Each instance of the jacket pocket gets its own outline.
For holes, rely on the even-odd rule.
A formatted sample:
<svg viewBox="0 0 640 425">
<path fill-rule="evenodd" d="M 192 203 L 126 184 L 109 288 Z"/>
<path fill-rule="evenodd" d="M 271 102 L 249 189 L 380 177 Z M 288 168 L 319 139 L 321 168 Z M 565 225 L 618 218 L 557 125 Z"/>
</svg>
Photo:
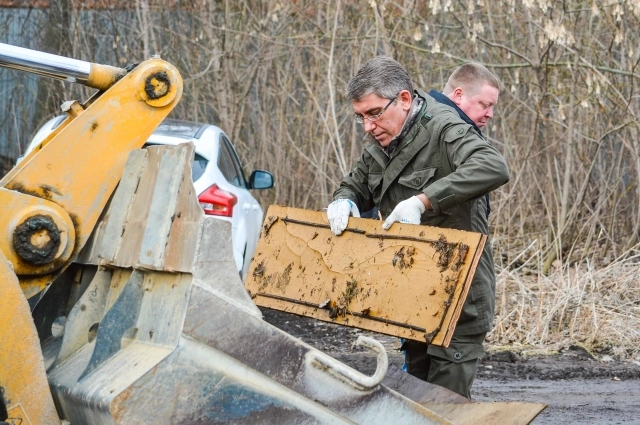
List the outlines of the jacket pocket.
<svg viewBox="0 0 640 425">
<path fill-rule="evenodd" d="M 436 172 L 436 168 L 427 168 L 425 169 L 417 170 L 410 174 L 401 176 L 398 181 L 399 184 L 406 187 L 417 190 L 421 190 L 422 188 L 426 187 L 429 182 L 434 178 Z"/>
</svg>

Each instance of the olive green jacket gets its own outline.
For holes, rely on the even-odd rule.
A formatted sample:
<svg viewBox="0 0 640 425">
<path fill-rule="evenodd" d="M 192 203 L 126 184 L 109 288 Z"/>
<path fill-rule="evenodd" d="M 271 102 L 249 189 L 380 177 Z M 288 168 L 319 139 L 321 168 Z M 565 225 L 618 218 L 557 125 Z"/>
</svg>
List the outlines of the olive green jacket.
<svg viewBox="0 0 640 425">
<path fill-rule="evenodd" d="M 360 211 L 368 211 L 377 205 L 384 221 L 399 202 L 421 193 L 425 193 L 434 208 L 422 214 L 420 224 L 478 232 L 488 235 L 485 194 L 506 183 L 509 179 L 508 167 L 500 153 L 468 124 L 464 122 L 453 108 L 437 102 L 425 92 L 417 91 L 417 95 L 425 100 L 420 111 L 411 123 L 407 133 L 389 155 L 384 152 L 378 142 L 370 136 L 365 137 L 367 144 L 355 167 L 343 181 L 333 195 L 334 199 L 347 198 L 354 201 Z M 456 328 L 456 335 L 468 335 L 491 331 L 495 302 L 495 276 L 490 242 L 487 241 Z"/>
</svg>

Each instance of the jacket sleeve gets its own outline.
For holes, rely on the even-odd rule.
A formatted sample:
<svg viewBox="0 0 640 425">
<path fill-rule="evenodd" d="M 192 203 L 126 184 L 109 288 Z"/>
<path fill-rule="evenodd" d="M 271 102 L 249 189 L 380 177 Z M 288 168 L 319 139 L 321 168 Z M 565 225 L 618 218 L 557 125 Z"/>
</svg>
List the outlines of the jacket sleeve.
<svg viewBox="0 0 640 425">
<path fill-rule="evenodd" d="M 447 157 L 441 160 L 448 161 L 452 173 L 425 188 L 424 193 L 431 203 L 434 211 L 439 214 L 471 199 L 488 193 L 509 181 L 509 171 L 506 162 L 500 153 L 487 141 L 478 135 L 468 124 L 456 123 L 448 123 L 443 125 L 439 133 Z"/>
<path fill-rule="evenodd" d="M 372 194 L 369 188 L 369 163 L 373 160 L 370 154 L 365 150 L 350 173 L 344 178 L 339 187 L 333 194 L 333 200 L 344 198 L 352 200 L 361 212 L 368 211 L 374 207 Z"/>
</svg>

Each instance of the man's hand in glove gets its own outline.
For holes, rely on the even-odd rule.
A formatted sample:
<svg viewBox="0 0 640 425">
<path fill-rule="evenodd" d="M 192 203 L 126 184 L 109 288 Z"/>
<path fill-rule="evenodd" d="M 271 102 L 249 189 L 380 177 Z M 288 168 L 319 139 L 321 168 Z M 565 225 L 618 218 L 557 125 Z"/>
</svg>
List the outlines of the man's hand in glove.
<svg viewBox="0 0 640 425">
<path fill-rule="evenodd" d="M 329 204 L 327 211 L 327 215 L 331 230 L 334 235 L 341 235 L 346 228 L 348 223 L 349 216 L 360 217 L 359 211 L 355 203 L 348 199 L 338 199 Z"/>
<path fill-rule="evenodd" d="M 418 196 L 414 196 L 397 204 L 382 226 L 383 230 L 388 230 L 394 222 L 414 224 L 420 224 L 421 216 L 425 211 L 426 207 L 422 200 Z"/>
</svg>

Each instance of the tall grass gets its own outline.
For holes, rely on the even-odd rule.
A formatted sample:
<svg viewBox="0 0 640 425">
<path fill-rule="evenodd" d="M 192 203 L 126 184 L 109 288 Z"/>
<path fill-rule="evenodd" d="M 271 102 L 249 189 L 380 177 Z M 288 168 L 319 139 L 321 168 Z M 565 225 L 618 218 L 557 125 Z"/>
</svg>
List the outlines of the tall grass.
<svg viewBox="0 0 640 425">
<path fill-rule="evenodd" d="M 534 242 L 509 263 L 498 265 L 497 282 L 496 325 L 488 340 L 494 346 L 520 345 L 547 351 L 561 348 L 571 344 L 579 344 L 588 349 L 602 349 L 624 359 L 640 359 L 640 247 L 635 247 L 607 264 L 597 267 L 587 260 L 579 264 L 562 264 L 557 262 L 549 274 L 543 273 L 541 244 Z"/>
</svg>

